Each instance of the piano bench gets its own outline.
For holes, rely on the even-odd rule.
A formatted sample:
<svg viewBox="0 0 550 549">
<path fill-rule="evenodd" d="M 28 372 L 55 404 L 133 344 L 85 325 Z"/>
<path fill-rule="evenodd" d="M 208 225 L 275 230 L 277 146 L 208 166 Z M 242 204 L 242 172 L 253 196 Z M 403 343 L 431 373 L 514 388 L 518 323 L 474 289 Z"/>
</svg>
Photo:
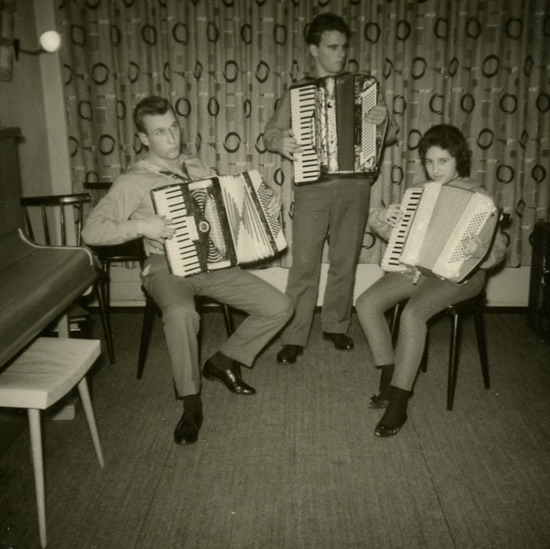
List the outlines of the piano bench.
<svg viewBox="0 0 550 549">
<path fill-rule="evenodd" d="M 57 338 L 39 338 L 0 373 L 0 407 L 26 408 L 28 413 L 34 474 L 40 538 L 41 546 L 45 547 L 47 543 L 45 507 L 45 493 L 40 410 L 44 410 L 54 404 L 75 387 L 78 389 L 99 464 L 103 468 L 104 461 L 85 375 L 100 354 L 100 342 L 96 340 L 88 340 Z"/>
</svg>

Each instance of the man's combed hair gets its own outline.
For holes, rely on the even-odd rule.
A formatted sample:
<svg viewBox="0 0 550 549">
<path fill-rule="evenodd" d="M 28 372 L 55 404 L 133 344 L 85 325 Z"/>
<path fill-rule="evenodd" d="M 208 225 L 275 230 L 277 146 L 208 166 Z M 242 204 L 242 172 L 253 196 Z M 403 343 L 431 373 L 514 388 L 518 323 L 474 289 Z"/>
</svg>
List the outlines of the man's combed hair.
<svg viewBox="0 0 550 549">
<path fill-rule="evenodd" d="M 139 102 L 134 109 L 133 116 L 133 120 L 136 128 L 139 133 L 146 133 L 146 130 L 143 121 L 144 116 L 151 115 L 163 115 L 173 109 L 169 101 L 163 97 L 157 96 L 148 96 Z"/>
<path fill-rule="evenodd" d="M 429 128 L 420 140 L 418 147 L 419 156 L 423 166 L 425 167 L 426 153 L 430 147 L 436 146 L 449 152 L 456 160 L 457 171 L 460 177 L 469 177 L 471 168 L 471 157 L 466 139 L 460 130 L 454 126 L 449 124 L 440 124 Z"/>
<path fill-rule="evenodd" d="M 319 15 L 315 17 L 306 29 L 305 40 L 307 44 L 311 44 L 319 46 L 322 33 L 328 31 L 338 31 L 344 34 L 349 39 L 351 35 L 351 32 L 346 22 L 339 16 L 333 13 L 328 12 Z"/>
</svg>

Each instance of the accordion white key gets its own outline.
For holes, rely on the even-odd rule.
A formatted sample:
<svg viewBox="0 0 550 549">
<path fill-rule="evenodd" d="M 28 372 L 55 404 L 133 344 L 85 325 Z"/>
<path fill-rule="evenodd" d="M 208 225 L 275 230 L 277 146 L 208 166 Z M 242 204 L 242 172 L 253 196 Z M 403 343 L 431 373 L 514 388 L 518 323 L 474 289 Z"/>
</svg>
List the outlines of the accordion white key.
<svg viewBox="0 0 550 549">
<path fill-rule="evenodd" d="M 364 120 L 368 112 L 377 102 L 379 88 L 376 79 L 367 74 L 344 73 L 317 79 L 313 82 L 295 85 L 290 88 L 291 125 L 295 138 L 302 147 L 302 151 L 295 154 L 293 166 L 295 184 L 299 185 L 317 181 L 323 175 L 377 173 L 383 142 L 388 122 L 380 127 Z"/>
<path fill-rule="evenodd" d="M 150 191 L 156 213 L 173 220 L 175 231 L 173 238 L 165 241 L 164 245 L 170 272 L 183 277 L 246 263 L 255 263 L 275 256 L 287 246 L 280 220 L 269 213 L 270 192 L 256 170 L 234 175 L 219 176 L 159 187 Z"/>
<path fill-rule="evenodd" d="M 435 276 L 456 283 L 461 283 L 472 273 L 485 258 L 493 241 L 499 217 L 498 209 L 491 198 L 486 195 L 457 187 L 435 183 L 427 183 L 421 188 L 410 188 L 405 192 L 401 206 L 401 221 L 392 231 L 381 265 L 384 270 L 390 272 L 401 272 L 414 268 L 429 276 Z M 472 236 L 480 237 L 484 250 L 482 257 L 466 257 L 464 241 Z"/>
</svg>

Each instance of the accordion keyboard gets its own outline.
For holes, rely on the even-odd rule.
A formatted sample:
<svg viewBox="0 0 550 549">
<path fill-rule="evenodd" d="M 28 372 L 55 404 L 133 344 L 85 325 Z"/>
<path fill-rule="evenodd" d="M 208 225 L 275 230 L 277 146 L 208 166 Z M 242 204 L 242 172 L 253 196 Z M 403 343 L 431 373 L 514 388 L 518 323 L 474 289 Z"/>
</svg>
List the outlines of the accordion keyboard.
<svg viewBox="0 0 550 549">
<path fill-rule="evenodd" d="M 319 178 L 320 174 L 319 158 L 315 148 L 315 123 L 316 89 L 316 85 L 305 85 L 290 89 L 291 105 L 291 127 L 297 142 L 301 145 L 302 151 L 294 154 L 295 159 L 293 163 L 294 175 L 295 181 L 304 182 L 310 182 L 315 181 Z"/>
<path fill-rule="evenodd" d="M 198 236 L 194 217 L 189 215 L 186 209 L 181 188 L 177 186 L 172 186 L 162 190 L 164 192 L 156 192 L 156 205 L 157 213 L 171 219 L 173 223 L 175 231 L 173 238 L 165 241 L 165 248 L 167 257 L 179 257 L 177 264 L 171 263 L 172 273 L 181 276 L 187 276 L 201 272 L 201 268 L 196 247 L 194 241 L 198 240 Z"/>
<path fill-rule="evenodd" d="M 417 207 L 422 197 L 422 189 L 416 188 L 410 188 L 405 193 L 401 205 L 401 211 L 402 215 L 399 223 L 392 231 L 381 265 L 384 270 L 389 272 L 394 271 L 403 271 L 408 269 L 400 261 L 401 256 L 416 212 Z"/>
</svg>

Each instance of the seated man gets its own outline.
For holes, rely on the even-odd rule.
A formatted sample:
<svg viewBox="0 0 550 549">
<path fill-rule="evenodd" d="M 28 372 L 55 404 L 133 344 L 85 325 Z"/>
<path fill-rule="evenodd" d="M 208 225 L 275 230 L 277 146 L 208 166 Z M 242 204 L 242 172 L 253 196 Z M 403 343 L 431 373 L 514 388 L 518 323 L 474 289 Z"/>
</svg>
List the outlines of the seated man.
<svg viewBox="0 0 550 549">
<path fill-rule="evenodd" d="M 262 349 L 282 328 L 292 316 L 292 307 L 289 298 L 272 286 L 254 275 L 237 267 L 232 267 L 186 277 L 175 276 L 170 273 L 164 251 L 163 240 L 172 238 L 175 231 L 170 220 L 155 214 L 150 193 L 151 189 L 176 182 L 212 176 L 211 170 L 196 156 L 180 152 L 180 130 L 173 108 L 166 99 L 151 95 L 142 100 L 134 109 L 134 121 L 140 140 L 148 150 L 145 158 L 132 165 L 114 183 L 108 193 L 91 212 L 83 231 L 83 240 L 90 245 L 114 245 L 143 235 L 148 258 L 141 275 L 144 288 L 160 307 L 177 395 L 183 402 L 183 413 L 173 434 L 176 444 L 190 444 L 196 442 L 203 421 L 198 339 L 200 318 L 195 308 L 195 296 L 207 296 L 248 313 L 247 317 L 219 350 L 204 363 L 203 374 L 208 380 L 217 380 L 225 384 L 229 390 L 240 395 L 252 395 L 256 391 L 241 378 L 240 364 L 251 367 L 255 358 Z M 271 209 L 280 209 L 279 199 L 272 194 Z"/>
</svg>

